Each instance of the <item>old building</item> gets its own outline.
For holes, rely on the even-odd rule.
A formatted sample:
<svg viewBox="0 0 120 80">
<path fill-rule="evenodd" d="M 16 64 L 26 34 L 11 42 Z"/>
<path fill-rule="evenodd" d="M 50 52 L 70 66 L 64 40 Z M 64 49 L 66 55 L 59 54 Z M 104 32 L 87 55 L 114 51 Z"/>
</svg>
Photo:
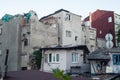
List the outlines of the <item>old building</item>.
<svg viewBox="0 0 120 80">
<path fill-rule="evenodd" d="M 61 9 L 57 11 L 52 14 L 51 14 L 40 19 L 40 21 L 46 24 L 53 25 L 54 27 L 58 27 L 59 31 L 58 29 L 58 45 L 65 46 L 81 45 L 84 44 L 82 36 L 84 34 L 80 34 L 82 33 L 81 20 L 81 16 L 79 15 L 77 15 L 66 10 L 62 9 Z"/>
<path fill-rule="evenodd" d="M 42 68 L 41 70 L 45 71 L 50 72 L 53 70 L 51 69 L 60 68 L 61 70 L 68 71 L 69 71 L 74 68 L 74 70 L 75 70 L 79 72 L 87 72 L 89 67 L 89 66 L 86 60 L 86 56 L 89 55 L 84 52 L 85 50 L 88 51 L 88 52 L 91 51 L 91 52 L 95 50 L 96 44 L 96 29 L 92 28 L 89 27 L 85 25 L 85 26 L 82 25 L 81 16 L 75 14 L 63 9 L 61 9 L 47 16 L 41 18 L 40 21 L 41 22 L 48 25 L 59 28 L 58 29 L 58 44 L 56 45 L 51 45 L 47 47 L 43 48 L 41 48 L 42 50 L 42 56 L 43 54 L 42 63 Z M 75 61 L 75 63 L 71 60 L 74 59 Z M 90 48 L 88 49 L 90 50 L 86 50 L 86 49 Z M 84 44 L 84 48 L 83 46 Z M 84 71 L 85 70 L 87 71 Z"/>
<path fill-rule="evenodd" d="M 110 49 L 98 49 L 90 54 L 88 57 L 89 62 L 90 60 L 91 68 L 91 72 L 92 74 L 96 74 L 111 73 L 120 73 L 120 66 L 119 68 L 120 62 L 120 58 L 119 60 L 120 53 L 120 49 L 118 48 L 114 48 Z"/>
<path fill-rule="evenodd" d="M 84 22 L 89 21 L 91 22 L 91 26 L 94 28 L 96 28 L 97 32 L 96 36 L 97 34 L 97 46 L 100 47 L 106 47 L 105 42 L 106 42 L 105 37 L 105 36 L 107 33 L 111 33 L 113 36 L 113 40 L 112 41 L 114 45 L 114 47 L 120 46 L 118 45 L 119 43 L 117 41 L 117 36 L 120 23 L 120 15 L 119 15 L 115 13 L 113 12 L 115 11 L 100 10 L 99 9 L 94 12 L 90 13 L 90 16 L 89 16 L 83 20 L 86 21 Z M 101 43 L 102 42 L 104 43 Z"/>
<path fill-rule="evenodd" d="M 0 66 L 4 72 L 4 69 L 5 65 L 4 65 L 6 53 L 8 51 L 8 61 L 7 63 L 9 72 L 10 71 L 23 70 L 28 68 L 29 66 L 29 57 L 34 51 L 34 49 L 42 47 L 45 47 L 47 45 L 54 45 L 58 44 L 57 41 L 57 28 L 53 27 L 49 27 L 49 25 L 46 25 L 40 22 L 39 21 L 37 15 L 34 11 L 29 11 L 31 12 L 26 13 L 23 15 L 20 14 L 12 16 L 7 14 L 4 16 L 3 17 L 0 23 Z"/>
<path fill-rule="evenodd" d="M 84 72 L 88 72 L 90 69 L 90 67 L 88 63 L 87 65 L 86 56 L 87 56 L 89 52 L 88 48 L 84 45 L 76 45 L 78 46 L 64 47 L 60 46 L 52 47 L 44 48 L 40 48 L 42 49 L 43 57 L 42 62 L 42 66 L 41 70 L 47 72 L 52 72 L 53 68 L 54 69 L 60 68 L 59 69 L 64 71 L 66 73 L 72 73 L 70 74 L 74 73 L 79 74 Z"/>
<path fill-rule="evenodd" d="M 91 52 L 95 50 L 96 48 L 96 29 L 91 27 L 90 23 L 89 25 L 87 21 L 87 24 L 86 22 L 84 23 L 83 21 L 82 25 L 83 35 L 84 40 L 83 43 L 84 41 L 86 46 L 87 44 L 87 46 L 90 51 Z"/>
</svg>

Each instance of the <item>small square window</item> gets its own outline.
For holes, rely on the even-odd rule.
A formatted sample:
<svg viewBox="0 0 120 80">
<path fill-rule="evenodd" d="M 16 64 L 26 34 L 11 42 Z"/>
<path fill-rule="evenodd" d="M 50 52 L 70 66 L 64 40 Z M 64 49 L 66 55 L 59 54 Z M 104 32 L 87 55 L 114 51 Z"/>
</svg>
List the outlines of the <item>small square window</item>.
<svg viewBox="0 0 120 80">
<path fill-rule="evenodd" d="M 108 17 L 108 21 L 109 23 L 112 22 L 112 17 Z"/>
<path fill-rule="evenodd" d="M 71 31 L 66 31 L 66 37 L 71 37 Z"/>
</svg>

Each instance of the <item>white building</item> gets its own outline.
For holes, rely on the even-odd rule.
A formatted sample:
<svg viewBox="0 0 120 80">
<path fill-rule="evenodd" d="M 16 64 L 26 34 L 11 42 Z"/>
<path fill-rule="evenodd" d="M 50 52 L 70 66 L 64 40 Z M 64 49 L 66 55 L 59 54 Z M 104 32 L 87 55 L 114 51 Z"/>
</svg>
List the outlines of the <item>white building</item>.
<svg viewBox="0 0 120 80">
<path fill-rule="evenodd" d="M 84 45 L 78 45 L 80 46 L 65 47 L 58 46 L 56 47 L 42 48 L 42 51 L 43 55 L 42 53 L 43 58 L 42 61 L 42 65 L 41 70 L 47 72 L 52 72 L 53 69 L 60 68 L 58 69 L 63 70 L 67 73 L 80 73 L 89 71 L 89 67 L 88 64 L 86 68 L 86 55 L 88 55 L 89 51 L 87 47 Z"/>
</svg>

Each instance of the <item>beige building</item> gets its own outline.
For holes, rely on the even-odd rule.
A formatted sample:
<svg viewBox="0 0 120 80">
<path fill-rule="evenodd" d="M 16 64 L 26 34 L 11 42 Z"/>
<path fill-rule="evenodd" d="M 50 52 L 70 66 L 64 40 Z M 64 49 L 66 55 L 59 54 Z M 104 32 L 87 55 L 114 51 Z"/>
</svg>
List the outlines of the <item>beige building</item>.
<svg viewBox="0 0 120 80">
<path fill-rule="evenodd" d="M 91 27 L 90 22 L 84 22 L 82 23 L 83 37 L 85 45 L 87 45 L 87 46 L 91 53 L 92 52 L 96 49 L 97 46 L 96 45 L 96 29 Z"/>
<path fill-rule="evenodd" d="M 82 40 L 82 36 L 81 32 L 82 34 L 81 20 L 81 16 L 75 14 L 63 9 L 61 9 L 59 10 L 54 13 L 44 17 L 40 19 L 40 21 L 46 24 L 53 25 L 53 26 L 58 28 L 58 45 L 65 46 L 81 45 L 85 44 L 81 41 L 84 41 Z"/>
</svg>

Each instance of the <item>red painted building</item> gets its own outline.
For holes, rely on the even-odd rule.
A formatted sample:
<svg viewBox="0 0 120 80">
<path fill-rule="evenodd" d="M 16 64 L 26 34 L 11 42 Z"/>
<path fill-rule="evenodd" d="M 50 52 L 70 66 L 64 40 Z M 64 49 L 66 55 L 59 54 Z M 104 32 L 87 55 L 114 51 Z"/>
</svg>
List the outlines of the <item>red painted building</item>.
<svg viewBox="0 0 120 80">
<path fill-rule="evenodd" d="M 96 10 L 96 11 L 92 13 L 90 17 L 89 16 L 83 20 L 85 21 L 89 21 L 90 19 L 91 25 L 93 28 L 96 28 L 97 32 L 96 31 L 97 38 L 104 38 L 105 40 L 105 36 L 107 33 L 111 33 L 113 36 L 113 40 L 112 40 L 115 48 L 116 46 L 115 42 L 116 44 L 115 39 L 115 31 L 114 16 L 114 12 L 112 11 L 98 10 Z"/>
</svg>

